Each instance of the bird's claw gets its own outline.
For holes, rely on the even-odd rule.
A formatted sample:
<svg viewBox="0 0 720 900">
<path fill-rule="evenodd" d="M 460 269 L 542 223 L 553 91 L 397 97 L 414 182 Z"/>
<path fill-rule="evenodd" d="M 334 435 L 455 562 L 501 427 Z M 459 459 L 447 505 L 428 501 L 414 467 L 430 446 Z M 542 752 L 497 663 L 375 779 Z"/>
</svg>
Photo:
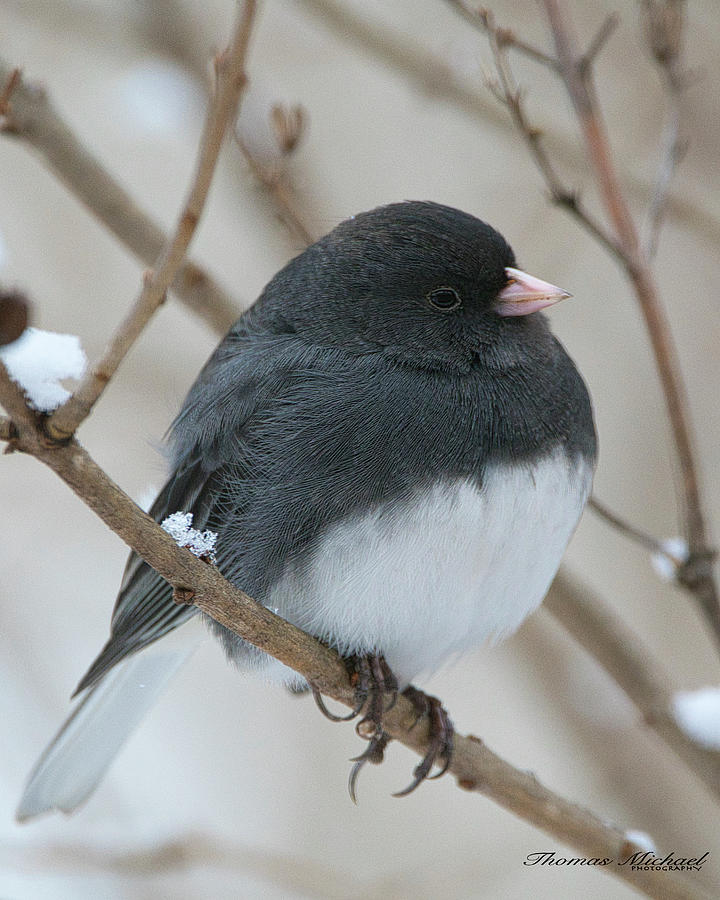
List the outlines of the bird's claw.
<svg viewBox="0 0 720 900">
<path fill-rule="evenodd" d="M 314 700 L 318 708 L 325 717 L 334 722 L 341 722 L 348 721 L 357 716 L 360 710 L 357 708 L 353 709 L 349 714 L 343 715 L 338 715 L 330 711 L 327 707 L 320 692 L 314 686 L 311 689 Z"/>
<path fill-rule="evenodd" d="M 357 802 L 356 791 L 357 777 L 366 763 L 380 764 L 383 760 L 385 749 L 391 738 L 383 729 L 383 715 L 395 706 L 399 693 L 397 680 L 383 656 L 375 654 L 351 656 L 345 660 L 356 695 L 355 707 L 348 715 L 339 716 L 328 710 L 318 690 L 311 688 L 317 706 L 325 716 L 333 721 L 349 721 L 364 712 L 363 718 L 356 725 L 357 734 L 369 742 L 364 752 L 354 759 L 348 782 L 349 793 L 353 802 Z M 417 714 L 413 728 L 425 714 L 429 717 L 429 745 L 427 753 L 414 770 L 411 785 L 392 796 L 400 797 L 408 795 L 426 779 L 440 777 L 447 771 L 452 757 L 454 729 L 446 711 L 438 699 L 410 686 L 401 692 L 412 702 Z M 436 774 L 429 775 L 435 763 L 442 767 Z"/>
<path fill-rule="evenodd" d="M 436 697 L 429 696 L 410 685 L 402 694 L 413 703 L 418 715 L 412 727 L 414 727 L 425 714 L 429 716 L 429 744 L 427 753 L 413 771 L 413 780 L 407 788 L 394 794 L 395 797 L 404 797 L 411 793 L 426 779 L 440 778 L 448 769 L 452 759 L 454 729 L 447 712 Z M 429 774 L 433 766 L 442 760 L 441 769 L 433 775 Z"/>
<path fill-rule="evenodd" d="M 354 764 L 350 772 L 348 783 L 348 788 L 350 796 L 353 802 L 357 804 L 356 786 L 358 775 L 366 763 L 379 764 L 383 762 L 384 758 L 384 751 L 390 739 L 386 733 L 383 732 L 371 738 L 367 747 L 363 753 L 351 760 Z"/>
</svg>

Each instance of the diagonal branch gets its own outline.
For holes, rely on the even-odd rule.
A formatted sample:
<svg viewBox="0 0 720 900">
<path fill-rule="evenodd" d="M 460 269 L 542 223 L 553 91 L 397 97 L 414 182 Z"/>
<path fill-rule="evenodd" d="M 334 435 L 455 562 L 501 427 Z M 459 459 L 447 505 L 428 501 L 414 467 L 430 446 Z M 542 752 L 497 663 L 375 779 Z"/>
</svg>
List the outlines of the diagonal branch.
<svg viewBox="0 0 720 900">
<path fill-rule="evenodd" d="M 558 64 L 556 59 L 539 48 L 526 42 L 509 29 L 494 29 L 499 47 L 504 48 L 509 46 L 515 49 L 523 55 L 534 61 L 546 66 L 552 70 L 557 71 Z M 465 19 L 468 23 L 482 31 L 488 31 L 488 21 L 492 16 L 488 9 L 468 6 L 464 0 L 447 0 L 449 6 Z"/>
<path fill-rule="evenodd" d="M 173 586 L 176 596 L 191 603 L 229 629 L 300 673 L 321 692 L 350 707 L 355 706 L 355 696 L 345 667 L 336 653 L 259 604 L 224 579 L 218 570 L 179 546 L 111 480 L 74 439 L 62 445 L 47 442 L 40 417 L 26 406 L 22 392 L 7 376 L 4 366 L 0 363 L 0 400 L 10 415 L 16 435 L 10 447 L 30 453 L 53 470 L 101 519 Z M 607 857 L 617 862 L 642 849 L 621 829 L 544 787 L 531 773 L 518 770 L 492 752 L 475 736 L 456 735 L 451 770 L 461 788 L 480 792 L 586 857 Z M 635 871 L 629 866 L 614 865 L 605 869 L 648 895 L 680 900 L 707 897 L 700 886 L 675 880 L 665 872 Z M 387 713 L 383 726 L 392 737 L 423 756 L 428 749 L 428 723 L 426 715 L 418 722 L 415 707 L 402 695 Z"/>
<path fill-rule="evenodd" d="M 227 127 L 234 119 L 241 94 L 246 84 L 245 60 L 255 9 L 255 0 L 246 0 L 238 16 L 230 47 L 216 59 L 217 83 L 204 128 L 196 169 L 188 197 L 179 217 L 175 232 L 166 243 L 154 269 L 145 274 L 143 288 L 133 307 L 113 337 L 101 360 L 96 363 L 74 393 L 45 423 L 46 432 L 51 439 L 61 441 L 69 439 L 83 420 L 87 417 L 127 353 L 165 297 L 183 260 L 203 210 Z"/>
<path fill-rule="evenodd" d="M 549 190 L 551 199 L 557 205 L 565 209 L 578 220 L 583 227 L 615 256 L 619 256 L 621 251 L 614 238 L 600 222 L 586 209 L 577 192 L 564 185 L 542 141 L 542 131 L 530 122 L 525 111 L 522 93 L 514 78 L 505 47 L 509 46 L 508 31 L 497 27 L 492 12 L 481 10 L 476 17 L 478 23 L 487 34 L 495 64 L 498 81 L 489 83 L 490 88 L 497 99 L 507 107 L 513 121 L 524 140 L 532 157 L 541 173 Z"/>
<path fill-rule="evenodd" d="M 262 161 L 253 153 L 244 139 L 240 129 L 236 128 L 234 135 L 237 143 L 253 173 L 258 180 L 266 189 L 271 197 L 281 219 L 293 237 L 304 246 L 311 244 L 315 239 L 303 219 L 288 178 L 285 164 L 286 158 L 296 150 L 305 127 L 306 117 L 304 109 L 300 106 L 287 108 L 281 104 L 275 104 L 271 111 L 271 119 L 277 151 L 279 157 L 267 163 Z"/>
<path fill-rule="evenodd" d="M 5 84 L 5 104 L 0 103 L 0 133 L 24 141 L 41 155 L 42 159 L 57 176 L 122 243 L 148 266 L 154 263 L 168 239 L 158 224 L 138 206 L 125 190 L 89 151 L 55 109 L 44 89 L 38 85 L 26 83 L 19 77 L 19 72 L 0 59 L 0 82 Z M 205 319 L 216 332 L 224 334 L 238 315 L 237 305 L 213 279 L 197 264 L 187 260 L 180 268 L 170 288 L 195 313 Z"/>
<path fill-rule="evenodd" d="M 669 189 L 676 170 L 686 150 L 686 145 L 680 137 L 681 109 L 681 96 L 689 80 L 682 63 L 682 49 L 685 26 L 685 0 L 640 0 L 648 44 L 660 74 L 665 91 L 667 108 L 660 140 L 660 158 L 647 217 L 647 229 L 643 246 L 647 257 L 652 258 L 656 253 L 661 229 L 669 201 Z"/>
<path fill-rule="evenodd" d="M 294 0 L 310 15 L 320 21 L 341 40 L 360 49 L 382 65 L 392 68 L 424 95 L 446 100 L 467 114 L 481 121 L 485 127 L 489 122 L 504 128 L 506 122 L 505 117 L 499 116 L 496 106 L 485 101 L 484 93 L 473 89 L 464 77 L 449 64 L 444 64 L 437 55 L 398 35 L 395 29 L 377 26 L 357 12 L 347 3 L 340 0 Z M 707 208 L 684 196 L 675 195 L 668 198 L 668 212 L 692 234 L 701 235 L 703 239 L 716 243 L 720 242 L 720 220 Z M 580 162 L 577 149 L 562 133 L 556 132 L 553 136 L 553 146 L 559 158 L 575 166 Z M 652 186 L 642 174 L 631 171 L 628 175 L 628 184 L 634 198 L 646 198 Z"/>
<path fill-rule="evenodd" d="M 622 250 L 620 259 L 631 282 L 645 321 L 662 387 L 682 477 L 682 504 L 684 508 L 684 527 L 690 551 L 688 563 L 678 572 L 678 582 L 696 597 L 716 638 L 720 643 L 720 598 L 712 570 L 713 553 L 709 545 L 689 417 L 689 404 L 676 348 L 647 255 L 642 246 L 614 166 L 606 130 L 595 94 L 591 69 L 584 65 L 569 26 L 567 14 L 558 0 L 544 0 L 560 66 L 560 74 L 569 94 L 583 134 L 586 152 L 617 241 Z"/>
<path fill-rule="evenodd" d="M 669 559 L 676 568 L 682 565 L 684 561 L 671 553 L 664 541 L 650 534 L 621 517 L 602 502 L 594 494 L 588 499 L 588 507 L 612 527 L 647 550 L 652 554 L 658 554 Z"/>
<path fill-rule="evenodd" d="M 601 24 L 593 38 L 592 38 L 588 47 L 580 58 L 579 62 L 580 70 L 584 73 L 588 72 L 618 26 L 620 21 L 620 18 L 616 11 L 607 15 Z"/>
<path fill-rule="evenodd" d="M 592 61 L 614 27 L 614 19 L 606 20 L 585 54 L 581 53 L 570 35 L 565 15 L 557 0 L 544 0 L 555 42 L 559 74 L 569 93 L 585 139 L 585 146 L 613 231 L 587 214 L 572 191 L 565 188 L 541 142 L 541 133 L 528 122 L 519 89 L 514 80 L 505 48 L 508 43 L 504 30 L 497 28 L 491 13 L 481 10 L 475 15 L 488 34 L 498 77 L 494 93 L 508 108 L 550 190 L 552 199 L 576 217 L 614 257 L 626 271 L 645 319 L 662 387 L 682 476 L 681 504 L 685 511 L 685 533 L 690 550 L 688 561 L 678 569 L 677 582 L 696 598 L 716 639 L 720 643 L 720 599 L 713 572 L 714 551 L 709 547 L 688 411 L 689 405 L 674 342 L 652 273 L 648 256 L 641 243 L 613 165 L 608 140 L 595 95 L 592 79 Z"/>
<path fill-rule="evenodd" d="M 645 723 L 670 747 L 716 796 L 720 798 L 720 753 L 700 746 L 680 728 L 672 712 L 673 691 L 665 675 L 642 645 L 642 641 L 631 631 L 591 589 L 562 568 L 555 580 L 543 605 L 572 637 L 605 669 L 640 712 Z"/>
</svg>

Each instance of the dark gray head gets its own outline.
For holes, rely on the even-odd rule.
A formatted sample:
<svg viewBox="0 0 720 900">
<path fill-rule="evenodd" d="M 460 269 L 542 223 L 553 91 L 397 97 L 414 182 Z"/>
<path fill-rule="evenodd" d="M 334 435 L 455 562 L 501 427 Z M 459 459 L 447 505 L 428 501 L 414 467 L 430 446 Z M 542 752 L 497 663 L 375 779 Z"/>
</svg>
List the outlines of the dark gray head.
<svg viewBox="0 0 720 900">
<path fill-rule="evenodd" d="M 377 208 L 346 220 L 288 264 L 269 284 L 253 312 L 258 325 L 265 321 L 275 331 L 298 332 L 314 342 L 338 344 L 361 351 L 380 351 L 404 362 L 447 368 L 466 365 L 469 357 L 515 356 L 519 346 L 546 329 L 530 314 L 568 294 L 516 269 L 513 251 L 498 231 L 471 215 L 437 203 L 410 201 Z"/>
</svg>

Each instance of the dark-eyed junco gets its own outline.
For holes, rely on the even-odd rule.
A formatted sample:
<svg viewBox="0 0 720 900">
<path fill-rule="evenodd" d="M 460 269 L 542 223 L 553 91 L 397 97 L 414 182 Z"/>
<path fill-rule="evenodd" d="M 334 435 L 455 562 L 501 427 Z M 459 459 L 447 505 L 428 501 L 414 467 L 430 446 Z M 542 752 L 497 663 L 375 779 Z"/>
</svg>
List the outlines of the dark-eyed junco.
<svg viewBox="0 0 720 900">
<path fill-rule="evenodd" d="M 195 528 L 217 531 L 217 565 L 224 575 L 260 602 L 341 652 L 357 677 L 358 705 L 375 729 L 364 759 L 378 759 L 386 741 L 381 725 L 384 705 L 398 687 L 431 716 L 432 749 L 415 773 L 414 785 L 451 754 L 452 726 L 438 702 L 407 686 L 467 649 L 511 633 L 543 599 L 589 494 L 597 446 L 589 397 L 579 373 L 538 311 L 568 294 L 517 269 L 513 252 L 500 234 L 469 214 L 430 202 L 405 202 L 375 209 L 345 221 L 285 266 L 219 345 L 192 388 L 172 429 L 173 473 L 151 510 L 158 521 L 177 511 L 193 512 Z M 111 637 L 79 685 L 83 700 L 34 769 L 17 812 L 22 820 L 53 808 L 70 811 L 91 793 L 127 735 L 184 656 L 165 636 L 196 613 L 175 603 L 169 585 L 137 557 L 131 556 L 112 619 Z M 301 678 L 211 621 L 231 660 L 301 688 Z"/>
</svg>

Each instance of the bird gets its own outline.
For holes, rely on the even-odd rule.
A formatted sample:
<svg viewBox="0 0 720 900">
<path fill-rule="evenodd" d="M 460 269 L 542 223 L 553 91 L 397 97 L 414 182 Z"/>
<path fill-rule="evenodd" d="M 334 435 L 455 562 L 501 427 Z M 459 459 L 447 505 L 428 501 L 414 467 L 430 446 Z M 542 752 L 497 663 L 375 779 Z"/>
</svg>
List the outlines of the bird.
<svg viewBox="0 0 720 900">
<path fill-rule="evenodd" d="M 591 400 L 580 372 L 550 329 L 543 309 L 571 295 L 519 268 L 512 249 L 497 230 L 469 213 L 431 201 L 402 201 L 350 216 L 284 266 L 231 328 L 199 374 L 170 430 L 171 474 L 150 512 L 160 522 L 178 512 L 192 513 L 195 528 L 217 533 L 215 564 L 227 579 L 276 613 L 338 651 L 352 675 L 368 746 L 353 766 L 350 790 L 363 763 L 380 761 L 389 739 L 382 727 L 384 713 L 401 690 L 430 721 L 430 746 L 404 795 L 452 758 L 453 725 L 443 705 L 411 684 L 475 647 L 509 636 L 543 600 L 588 499 L 598 452 Z M 302 677 L 193 608 L 174 603 L 171 586 L 134 553 L 130 555 L 112 617 L 110 638 L 77 686 L 80 702 L 32 770 L 16 813 L 21 822 L 53 809 L 69 813 L 89 798 L 125 740 L 188 653 L 173 640 L 192 616 L 201 615 L 239 670 L 255 670 L 297 692 L 312 690 L 321 709 L 333 719 L 319 695 Z"/>
</svg>

